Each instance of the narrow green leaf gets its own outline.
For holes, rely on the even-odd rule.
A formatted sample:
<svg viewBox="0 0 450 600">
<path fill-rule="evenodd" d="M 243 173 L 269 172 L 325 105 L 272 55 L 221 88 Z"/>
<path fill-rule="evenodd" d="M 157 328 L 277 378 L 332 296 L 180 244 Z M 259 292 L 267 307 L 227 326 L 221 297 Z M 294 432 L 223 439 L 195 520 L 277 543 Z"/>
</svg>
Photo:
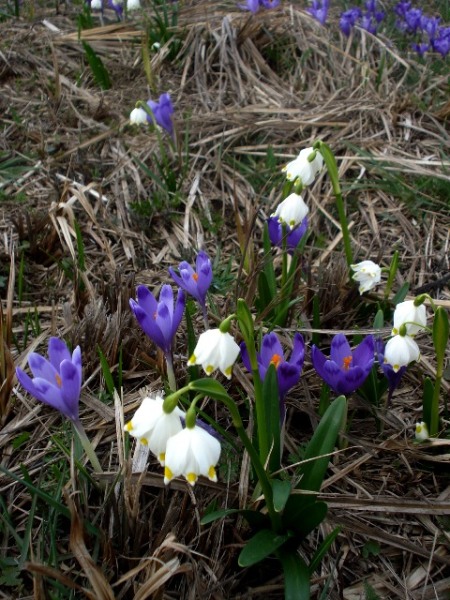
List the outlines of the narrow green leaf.
<svg viewBox="0 0 450 600">
<path fill-rule="evenodd" d="M 282 549 L 276 553 L 283 567 L 285 588 L 284 595 L 284 600 L 310 600 L 310 572 L 306 564 L 297 551 L 289 551 L 286 549 Z"/>
<path fill-rule="evenodd" d="M 268 225 L 266 220 L 264 225 L 263 236 L 264 264 L 263 270 L 269 290 L 270 296 L 270 301 L 274 298 L 276 294 L 276 280 L 273 262 L 272 251 L 272 243 L 271 243 L 268 231 Z"/>
<path fill-rule="evenodd" d="M 245 341 L 248 346 L 253 341 L 254 337 L 254 328 L 253 319 L 250 311 L 244 299 L 239 298 L 237 302 L 237 308 L 236 312 L 239 326 L 243 335 Z"/>
<path fill-rule="evenodd" d="M 272 554 L 286 542 L 292 536 L 289 534 L 280 535 L 271 530 L 263 529 L 258 532 L 249 540 L 240 553 L 238 560 L 238 564 L 242 567 L 249 567 L 261 561 L 265 558 Z"/>
<path fill-rule="evenodd" d="M 97 350 L 99 356 L 103 374 L 108 392 L 112 398 L 113 394 L 114 396 L 115 386 L 112 374 L 106 358 L 101 349 L 98 345 Z"/>
<path fill-rule="evenodd" d="M 320 563 L 334 541 L 340 532 L 342 527 L 336 527 L 323 541 L 312 557 L 309 567 L 310 573 L 312 574 L 320 564 Z"/>
<path fill-rule="evenodd" d="M 374 329 L 382 329 L 384 326 L 384 314 L 382 309 L 379 309 L 377 312 L 373 323 Z"/>
<path fill-rule="evenodd" d="M 201 392 L 216 399 L 228 401 L 230 399 L 225 389 L 217 380 L 204 378 L 193 381 L 189 384 L 190 389 L 195 390 L 193 391 Z"/>
<path fill-rule="evenodd" d="M 291 493 L 291 485 L 290 481 L 286 480 L 281 480 L 275 479 L 271 481 L 272 485 L 273 495 L 273 502 L 275 511 L 280 512 L 284 510 L 287 501 Z"/>
<path fill-rule="evenodd" d="M 434 385 L 430 378 L 426 377 L 424 381 L 423 390 L 423 420 L 426 424 L 430 432 L 431 426 L 431 420 L 432 404 L 434 392 Z"/>
<path fill-rule="evenodd" d="M 86 270 L 85 265 L 85 256 L 83 239 L 81 230 L 78 222 L 74 219 L 74 227 L 76 235 L 77 244 L 78 260 L 78 268 L 83 272 Z"/>
<path fill-rule="evenodd" d="M 268 434 L 268 446 L 270 454 L 269 461 L 269 472 L 279 471 L 281 458 L 280 439 L 281 435 L 280 418 L 280 407 L 278 385 L 277 375 L 275 365 L 271 364 L 267 370 L 263 383 L 262 394 L 265 405 L 266 425 L 266 430 Z"/>
<path fill-rule="evenodd" d="M 101 59 L 93 49 L 86 41 L 82 41 L 82 43 L 88 62 L 93 74 L 95 80 L 101 89 L 106 90 L 111 89 L 111 83 L 108 72 Z"/>
<path fill-rule="evenodd" d="M 436 361 L 438 365 L 442 365 L 444 360 L 449 338 L 449 321 L 447 312 L 445 308 L 439 305 L 434 315 L 432 335 L 433 337 L 433 342 L 436 354 Z"/>
<path fill-rule="evenodd" d="M 400 288 L 394 296 L 392 300 L 392 304 L 395 306 L 399 303 L 403 301 L 404 301 L 409 289 L 409 283 L 405 282 Z"/>
<path fill-rule="evenodd" d="M 258 511 L 256 511 L 245 509 L 224 509 L 220 510 L 217 510 L 204 515 L 200 520 L 201 525 L 206 525 L 220 519 L 237 513 L 247 520 L 251 527 L 256 527 L 260 528 L 266 526 L 268 521 L 266 516 Z"/>
</svg>

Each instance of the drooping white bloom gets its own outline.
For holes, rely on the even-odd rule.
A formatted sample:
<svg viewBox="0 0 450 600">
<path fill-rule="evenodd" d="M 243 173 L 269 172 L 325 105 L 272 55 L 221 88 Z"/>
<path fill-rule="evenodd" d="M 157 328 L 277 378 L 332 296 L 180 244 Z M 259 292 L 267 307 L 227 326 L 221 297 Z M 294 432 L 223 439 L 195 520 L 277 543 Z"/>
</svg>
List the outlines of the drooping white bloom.
<svg viewBox="0 0 450 600">
<path fill-rule="evenodd" d="M 394 371 L 397 372 L 402 366 L 406 366 L 411 362 L 419 360 L 420 356 L 420 351 L 418 346 L 411 336 L 407 335 L 395 335 L 386 344 L 384 352 L 384 361 L 391 365 Z"/>
<path fill-rule="evenodd" d="M 197 425 L 192 428 L 185 428 L 176 435 L 170 438 L 167 443 L 166 456 L 166 462 L 164 472 L 164 482 L 167 484 L 175 477 L 182 475 L 193 486 L 200 475 L 207 477 L 210 481 L 217 482 L 217 477 L 215 468 L 219 459 L 221 450 L 220 442 L 214 437 L 206 431 Z"/>
<path fill-rule="evenodd" d="M 423 304 L 415 307 L 413 299 L 397 304 L 394 313 L 392 334 L 396 336 L 399 332 L 402 325 L 405 325 L 407 335 L 414 336 L 426 326 L 427 318 L 425 305 Z"/>
<path fill-rule="evenodd" d="M 316 151 L 311 147 L 304 149 L 299 153 L 297 158 L 287 164 L 282 170 L 282 171 L 286 173 L 286 178 L 290 181 L 294 181 L 299 178 L 303 186 L 307 186 L 312 184 L 316 176 L 323 166 L 323 158 L 320 152 Z M 315 152 L 315 157 L 311 162 L 307 159 Z"/>
<path fill-rule="evenodd" d="M 369 259 L 355 264 L 349 265 L 353 271 L 352 279 L 359 283 L 359 293 L 362 294 L 370 290 L 380 282 L 381 278 L 381 267 Z"/>
<path fill-rule="evenodd" d="M 148 445 L 149 449 L 158 459 L 161 465 L 164 466 L 167 441 L 182 430 L 182 424 L 180 418 L 185 415 L 179 408 L 175 408 L 170 414 L 163 411 L 163 398 L 157 395 L 155 398 L 147 397 L 143 399 L 141 405 L 132 418 L 125 426 L 125 431 L 128 431 L 131 435 L 139 440 L 141 444 Z"/>
<path fill-rule="evenodd" d="M 92 10 L 101 10 L 102 8 L 102 0 L 92 0 L 90 5 Z"/>
<path fill-rule="evenodd" d="M 231 379 L 232 366 L 236 360 L 240 350 L 239 346 L 228 332 L 224 333 L 219 329 L 210 329 L 200 335 L 196 346 L 193 353 L 188 361 L 188 367 L 197 364 L 202 366 L 206 374 L 211 375 L 217 368 L 229 379 Z"/>
<path fill-rule="evenodd" d="M 288 225 L 292 229 L 302 223 L 303 219 L 307 216 L 309 209 L 305 203 L 301 195 L 294 193 L 292 193 L 284 200 L 279 204 L 275 212 L 271 216 L 278 217 L 279 221 Z"/>
<path fill-rule="evenodd" d="M 416 423 L 415 430 L 415 439 L 419 441 L 423 441 L 428 439 L 429 437 L 429 433 L 428 428 L 425 422 L 423 421 L 421 422 Z"/>
<path fill-rule="evenodd" d="M 139 107 L 140 108 L 135 108 L 131 111 L 130 116 L 130 124 L 136 124 L 138 125 L 143 124 L 148 122 L 147 119 L 147 114 L 145 110 Z"/>
<path fill-rule="evenodd" d="M 137 10 L 141 8 L 140 1 L 141 0 L 127 0 L 127 10 L 130 11 Z"/>
</svg>

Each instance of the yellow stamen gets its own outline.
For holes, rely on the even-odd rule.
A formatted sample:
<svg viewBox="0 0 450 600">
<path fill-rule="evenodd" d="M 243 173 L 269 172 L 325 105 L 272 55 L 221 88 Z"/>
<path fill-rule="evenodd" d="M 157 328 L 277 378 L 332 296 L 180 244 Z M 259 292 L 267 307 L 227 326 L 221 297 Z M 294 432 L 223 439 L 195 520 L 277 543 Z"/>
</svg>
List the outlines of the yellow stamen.
<svg viewBox="0 0 450 600">
<path fill-rule="evenodd" d="M 170 467 L 165 466 L 164 471 L 164 475 L 165 479 L 169 480 L 173 479 L 173 474 L 169 468 Z"/>
<path fill-rule="evenodd" d="M 125 431 L 130 432 L 133 430 L 133 426 L 132 421 L 128 421 L 130 422 L 126 423 L 124 427 Z"/>
<path fill-rule="evenodd" d="M 214 366 L 210 365 L 208 365 L 205 369 L 206 374 L 210 375 L 214 370 Z"/>
<path fill-rule="evenodd" d="M 140 440 L 139 440 L 142 445 L 147 446 L 148 444 L 148 440 L 145 438 L 140 438 Z"/>
<path fill-rule="evenodd" d="M 230 377 L 232 373 L 232 364 L 231 366 L 226 368 L 224 374 L 226 375 L 224 376 Z"/>
<path fill-rule="evenodd" d="M 194 365 L 196 362 L 196 358 L 195 354 L 192 354 L 188 361 L 188 365 Z"/>
<path fill-rule="evenodd" d="M 346 372 L 350 368 L 353 358 L 352 356 L 348 356 L 343 358 L 343 368 Z"/>
<path fill-rule="evenodd" d="M 282 361 L 282 357 L 278 354 L 275 353 L 272 357 L 270 361 L 270 364 L 272 364 L 277 368 Z"/>
<path fill-rule="evenodd" d="M 215 466 L 210 466 L 209 470 L 208 471 L 208 478 L 212 481 L 217 481 L 217 477 L 215 468 L 213 467 Z"/>
<path fill-rule="evenodd" d="M 197 481 L 197 475 L 194 473 L 188 473 L 186 476 L 187 481 L 192 485 Z"/>
<path fill-rule="evenodd" d="M 162 466 L 164 466 L 165 460 L 165 452 L 161 452 L 158 456 L 159 461 Z"/>
</svg>

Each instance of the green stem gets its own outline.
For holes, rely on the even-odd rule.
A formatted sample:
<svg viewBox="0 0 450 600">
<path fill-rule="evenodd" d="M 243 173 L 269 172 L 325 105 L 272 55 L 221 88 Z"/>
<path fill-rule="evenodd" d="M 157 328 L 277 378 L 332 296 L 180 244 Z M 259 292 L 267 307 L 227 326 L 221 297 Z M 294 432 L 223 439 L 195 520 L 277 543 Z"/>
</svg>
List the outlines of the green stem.
<svg viewBox="0 0 450 600">
<path fill-rule="evenodd" d="M 439 375 L 437 370 L 435 381 L 434 384 L 434 388 L 432 400 L 431 405 L 431 410 L 430 429 L 429 433 L 430 437 L 436 437 L 438 433 L 439 427 L 439 408 L 440 390 L 442 379 L 442 371 Z"/>
<path fill-rule="evenodd" d="M 87 436 L 83 426 L 79 420 L 73 420 L 72 422 L 75 430 L 77 433 L 82 445 L 85 452 L 95 471 L 101 474 L 103 471 L 97 456 L 93 447 Z"/>
<path fill-rule="evenodd" d="M 172 354 L 170 353 L 165 354 L 165 355 L 167 371 L 167 375 L 170 389 L 173 391 L 177 391 L 177 387 L 175 375 L 173 364 Z"/>
</svg>

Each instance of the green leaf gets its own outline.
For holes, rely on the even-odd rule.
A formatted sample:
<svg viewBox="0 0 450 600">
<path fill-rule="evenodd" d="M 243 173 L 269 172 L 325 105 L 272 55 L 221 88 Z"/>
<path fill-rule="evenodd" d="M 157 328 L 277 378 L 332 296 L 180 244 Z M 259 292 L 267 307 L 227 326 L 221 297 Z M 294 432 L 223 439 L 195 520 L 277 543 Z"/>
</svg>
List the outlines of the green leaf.
<svg viewBox="0 0 450 600">
<path fill-rule="evenodd" d="M 373 325 L 375 329 L 382 329 L 384 326 L 384 314 L 382 309 L 379 309 L 376 314 L 375 318 L 374 319 Z"/>
<path fill-rule="evenodd" d="M 203 378 L 190 382 L 189 387 L 192 390 L 203 393 L 216 399 L 228 401 L 230 398 L 227 393 L 224 387 L 216 380 L 207 378 Z"/>
<path fill-rule="evenodd" d="M 204 515 L 201 519 L 200 524 L 205 525 L 225 517 L 235 514 L 239 514 L 248 522 L 251 527 L 260 528 L 267 526 L 268 520 L 266 516 L 260 512 L 246 509 L 224 509 L 220 510 L 216 510 Z"/>
<path fill-rule="evenodd" d="M 312 491 L 319 491 L 329 463 L 329 456 L 325 456 L 316 460 L 308 460 L 325 455 L 330 454 L 334 449 L 338 435 L 343 424 L 347 409 L 347 402 L 345 396 L 342 395 L 333 401 L 326 411 L 306 448 L 304 455 L 305 464 L 301 467 L 300 471 L 302 478 L 298 486 L 300 489 Z"/>
<path fill-rule="evenodd" d="M 310 497 L 297 494 L 292 494 L 287 502 L 283 517 L 283 524 L 286 528 L 295 532 L 296 536 L 301 539 L 305 538 L 325 519 L 328 508 L 325 502 L 320 501 L 316 502 Z"/>
<path fill-rule="evenodd" d="M 430 432 L 431 426 L 431 422 L 432 404 L 434 392 L 434 387 L 433 383 L 429 377 L 426 377 L 424 381 L 423 390 L 423 420 L 426 424 Z"/>
<path fill-rule="evenodd" d="M 265 405 L 266 425 L 266 430 L 268 434 L 268 446 L 270 454 L 269 459 L 269 472 L 273 472 L 280 469 L 281 454 L 280 445 L 281 430 L 280 421 L 280 407 L 278 385 L 277 375 L 275 365 L 271 364 L 267 370 L 263 383 L 262 394 Z"/>
<path fill-rule="evenodd" d="M 323 541 L 312 557 L 309 567 L 310 573 L 312 574 L 320 564 L 320 563 L 330 547 L 340 532 L 342 527 L 336 527 Z"/>
<path fill-rule="evenodd" d="M 282 480 L 275 479 L 272 480 L 273 500 L 274 508 L 276 512 L 281 512 L 285 507 L 287 501 L 291 493 L 291 485 L 290 481 L 286 480 Z"/>
<path fill-rule="evenodd" d="M 238 564 L 242 567 L 248 567 L 254 565 L 275 552 L 279 548 L 291 537 L 291 534 L 286 534 L 280 535 L 271 530 L 263 529 L 257 533 L 249 540 L 240 553 L 238 560 Z"/>
<path fill-rule="evenodd" d="M 392 304 L 395 306 L 399 303 L 404 301 L 409 289 L 409 283 L 405 282 L 400 288 L 394 296 L 392 300 Z"/>
<path fill-rule="evenodd" d="M 88 62 L 93 74 L 95 80 L 101 89 L 106 90 L 111 89 L 111 83 L 108 72 L 103 63 L 101 59 L 87 42 L 82 41 L 82 43 Z"/>
<path fill-rule="evenodd" d="M 107 360 L 100 347 L 101 346 L 97 346 L 97 351 L 99 355 L 100 361 L 105 382 L 108 392 L 112 398 L 114 394 L 115 388 L 114 380 L 109 366 Z"/>
<path fill-rule="evenodd" d="M 432 337 L 433 335 L 433 341 L 436 354 L 436 360 L 439 366 L 443 364 L 449 338 L 449 321 L 447 312 L 441 305 L 436 310 L 434 315 Z"/>
<path fill-rule="evenodd" d="M 239 298 L 237 302 L 237 308 L 236 312 L 239 326 L 241 330 L 242 334 L 247 345 L 251 344 L 254 338 L 254 328 L 253 319 L 250 311 L 244 299 Z"/>
<path fill-rule="evenodd" d="M 282 564 L 284 576 L 284 600 L 310 600 L 310 572 L 306 564 L 297 551 L 289 551 L 284 548 L 277 552 L 277 556 Z"/>
</svg>

